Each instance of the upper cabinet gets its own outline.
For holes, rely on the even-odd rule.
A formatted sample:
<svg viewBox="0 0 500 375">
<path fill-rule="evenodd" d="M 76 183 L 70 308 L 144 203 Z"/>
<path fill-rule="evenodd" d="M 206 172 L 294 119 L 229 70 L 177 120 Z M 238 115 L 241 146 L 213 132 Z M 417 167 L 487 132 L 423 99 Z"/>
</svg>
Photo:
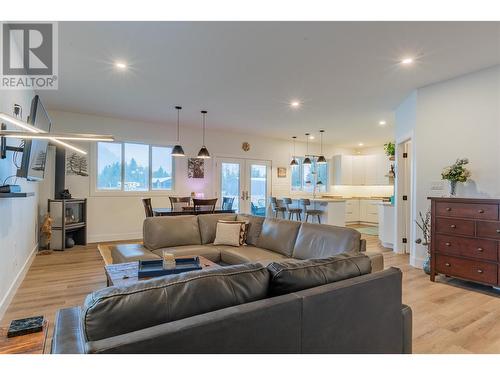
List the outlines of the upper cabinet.
<svg viewBox="0 0 500 375">
<path fill-rule="evenodd" d="M 372 155 L 335 155 L 332 160 L 331 179 L 333 185 L 388 185 L 391 184 L 387 175 L 390 169 L 390 160 L 383 154 L 376 154 Z"/>
</svg>

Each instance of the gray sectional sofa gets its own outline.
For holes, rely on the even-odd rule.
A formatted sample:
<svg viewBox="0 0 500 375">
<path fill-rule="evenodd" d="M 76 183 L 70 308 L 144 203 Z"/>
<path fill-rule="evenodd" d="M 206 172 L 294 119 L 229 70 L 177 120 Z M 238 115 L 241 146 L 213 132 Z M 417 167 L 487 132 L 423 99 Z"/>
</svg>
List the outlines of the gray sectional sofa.
<svg viewBox="0 0 500 375">
<path fill-rule="evenodd" d="M 122 353 L 411 353 L 412 327 L 412 313 L 410 308 L 402 304 L 402 274 L 398 268 L 384 269 L 380 254 L 366 256 L 365 245 L 358 232 L 350 229 L 241 215 L 202 215 L 196 216 L 149 218 L 144 223 L 144 245 L 118 245 L 111 251 L 115 263 L 146 259 L 157 259 L 165 247 L 178 255 L 199 254 L 227 266 L 150 279 L 125 287 L 112 286 L 89 294 L 83 305 L 57 311 L 51 350 L 54 354 Z M 214 246 L 216 221 L 232 219 L 249 220 L 248 245 L 242 247 Z"/>
<path fill-rule="evenodd" d="M 359 232 L 353 229 L 326 225 L 306 223 L 247 215 L 233 214 L 210 214 L 194 216 L 155 217 L 145 219 L 143 227 L 143 244 L 122 244 L 110 247 L 113 263 L 122 263 L 134 261 L 160 258 L 164 248 L 178 256 L 187 255 L 200 255 L 214 262 L 230 265 L 254 262 L 260 262 L 266 264 L 273 261 L 289 259 L 302 259 L 323 258 L 343 253 L 355 254 L 362 251 L 372 259 L 372 271 L 380 271 L 384 268 L 382 254 L 366 252 L 366 241 L 362 240 Z M 248 234 L 245 246 L 237 247 L 213 244 L 218 220 L 243 220 L 249 223 Z"/>
</svg>

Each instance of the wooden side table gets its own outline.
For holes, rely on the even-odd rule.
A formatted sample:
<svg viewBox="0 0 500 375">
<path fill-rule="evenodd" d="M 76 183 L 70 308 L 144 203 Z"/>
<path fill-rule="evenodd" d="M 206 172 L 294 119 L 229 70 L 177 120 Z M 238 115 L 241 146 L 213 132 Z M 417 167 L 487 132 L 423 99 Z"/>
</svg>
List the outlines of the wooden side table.
<svg viewBox="0 0 500 375">
<path fill-rule="evenodd" d="M 45 319 L 42 331 L 25 335 L 9 338 L 7 337 L 8 327 L 0 327 L 0 354 L 43 354 L 47 337 L 48 325 L 47 321 Z"/>
</svg>

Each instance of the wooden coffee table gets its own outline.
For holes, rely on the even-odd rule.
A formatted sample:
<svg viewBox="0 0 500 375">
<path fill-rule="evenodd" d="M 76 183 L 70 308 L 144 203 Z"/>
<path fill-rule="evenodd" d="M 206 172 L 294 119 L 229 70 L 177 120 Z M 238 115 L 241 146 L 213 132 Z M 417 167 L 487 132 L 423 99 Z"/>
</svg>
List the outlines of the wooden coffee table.
<svg viewBox="0 0 500 375">
<path fill-rule="evenodd" d="M 107 279 L 107 286 L 126 286 L 137 283 L 137 282 L 142 280 L 146 280 L 146 278 L 138 279 L 138 267 L 139 261 L 124 263 L 110 264 L 105 266 L 105 270 Z M 221 266 L 201 256 L 198 255 L 202 269 L 211 268 L 221 268 Z M 183 257 L 177 257 L 182 258 L 192 257 L 194 256 L 187 256 Z"/>
<path fill-rule="evenodd" d="M 43 331 L 10 338 L 7 337 L 8 327 L 0 327 L 0 354 L 43 354 L 44 352 L 46 339 L 47 337 L 48 325 L 47 321 L 44 320 Z"/>
</svg>

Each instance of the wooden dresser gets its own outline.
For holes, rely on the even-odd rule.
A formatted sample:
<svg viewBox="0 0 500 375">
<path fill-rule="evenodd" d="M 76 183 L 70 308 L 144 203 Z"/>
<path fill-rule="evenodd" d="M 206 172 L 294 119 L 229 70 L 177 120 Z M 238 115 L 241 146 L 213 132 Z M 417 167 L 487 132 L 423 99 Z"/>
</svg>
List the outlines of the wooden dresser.
<svg viewBox="0 0 500 375">
<path fill-rule="evenodd" d="M 430 198 L 432 214 L 431 219 L 431 281 L 434 281 L 437 274 L 442 274 L 480 283 L 495 286 L 500 286 L 500 249 L 499 245 L 500 239 L 500 219 L 499 215 L 500 199 L 446 198 Z"/>
</svg>

